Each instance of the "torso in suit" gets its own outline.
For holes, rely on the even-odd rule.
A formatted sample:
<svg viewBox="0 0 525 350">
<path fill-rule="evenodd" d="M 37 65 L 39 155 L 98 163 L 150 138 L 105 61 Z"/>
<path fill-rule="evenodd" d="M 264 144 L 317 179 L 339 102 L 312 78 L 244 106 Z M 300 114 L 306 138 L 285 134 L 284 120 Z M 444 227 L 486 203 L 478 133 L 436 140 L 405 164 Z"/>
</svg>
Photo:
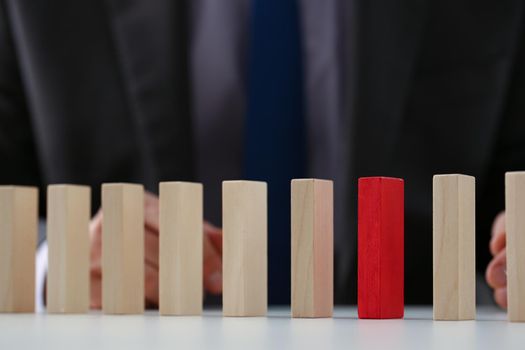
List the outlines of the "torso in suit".
<svg viewBox="0 0 525 350">
<path fill-rule="evenodd" d="M 431 176 L 436 173 L 458 172 L 477 176 L 477 268 L 482 271 L 488 261 L 489 225 L 495 214 L 503 208 L 503 171 L 525 169 L 525 71 L 524 4 L 523 0 L 481 1 L 405 0 L 392 2 L 386 1 L 339 1 L 338 53 L 340 60 L 340 119 L 338 123 L 341 174 L 337 177 L 343 199 L 336 220 L 340 220 L 336 234 L 336 302 L 355 301 L 356 178 L 360 176 L 383 175 L 403 177 L 406 181 L 406 302 L 413 303 L 431 302 Z M 185 1 L 106 0 L 73 2 L 64 1 L 2 0 L 0 4 L 0 158 L 3 163 L 0 182 L 44 185 L 48 183 L 71 182 L 88 184 L 96 188 L 104 181 L 131 181 L 144 183 L 147 189 L 155 191 L 159 180 L 193 180 L 196 176 L 188 54 L 188 9 Z M 98 191 L 94 191 L 94 206 L 99 204 Z"/>
</svg>

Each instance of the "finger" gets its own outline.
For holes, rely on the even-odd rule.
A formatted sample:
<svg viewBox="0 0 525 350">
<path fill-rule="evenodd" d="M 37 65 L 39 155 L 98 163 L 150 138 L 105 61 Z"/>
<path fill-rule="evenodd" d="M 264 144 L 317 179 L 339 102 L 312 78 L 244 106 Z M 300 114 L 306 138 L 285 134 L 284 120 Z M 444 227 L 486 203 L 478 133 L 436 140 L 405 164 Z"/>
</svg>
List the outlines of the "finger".
<svg viewBox="0 0 525 350">
<path fill-rule="evenodd" d="M 506 234 L 503 232 L 492 237 L 489 245 L 491 254 L 494 256 L 498 254 L 500 252 L 506 247 Z"/>
<path fill-rule="evenodd" d="M 489 247 L 492 254 L 494 256 L 504 248 L 506 244 L 505 225 L 505 217 L 504 212 L 500 212 L 495 219 L 492 228 L 492 236 Z"/>
<path fill-rule="evenodd" d="M 151 230 L 146 227 L 145 234 L 145 262 L 158 270 L 159 262 L 159 240 L 158 235 Z"/>
<path fill-rule="evenodd" d="M 499 253 L 504 249 L 507 244 L 507 236 L 505 233 L 501 233 L 493 237 L 490 241 L 490 253 L 494 256 Z"/>
<path fill-rule="evenodd" d="M 93 271 L 91 271 L 90 286 L 90 308 L 93 309 L 101 309 L 102 305 L 102 290 L 101 285 L 102 281 L 101 274 L 99 273 L 93 273 Z"/>
<path fill-rule="evenodd" d="M 144 220 L 145 226 L 153 232 L 158 235 L 159 227 L 159 201 L 157 196 L 151 193 L 146 191 L 144 197 Z"/>
<path fill-rule="evenodd" d="M 102 211 L 100 208 L 95 215 L 90 221 L 89 226 L 89 231 L 92 232 L 101 231 L 102 227 Z"/>
<path fill-rule="evenodd" d="M 146 302 L 156 306 L 158 305 L 159 294 L 158 281 L 158 269 L 151 266 L 152 265 L 145 264 L 145 268 L 144 271 L 145 275 L 144 280 L 144 289 Z"/>
<path fill-rule="evenodd" d="M 211 243 L 220 255 L 222 256 L 222 229 L 215 226 L 210 223 L 205 221 L 204 224 L 203 228 L 204 230 L 204 234 L 208 236 L 210 240 Z"/>
<path fill-rule="evenodd" d="M 221 293 L 222 289 L 222 260 L 220 255 L 213 245 L 208 237 L 208 235 L 204 234 L 203 239 L 203 267 L 204 289 L 208 292 L 212 294 L 217 294 Z"/>
<path fill-rule="evenodd" d="M 501 287 L 503 288 L 499 288 L 494 291 L 494 299 L 497 304 L 501 307 L 505 309 L 507 309 L 507 288 L 505 287 Z"/>
<path fill-rule="evenodd" d="M 505 230 L 505 212 L 503 211 L 499 213 L 494 220 L 492 227 L 492 236 L 495 236 L 496 234 L 503 233 Z"/>
<path fill-rule="evenodd" d="M 495 256 L 489 264 L 486 271 L 486 278 L 487 282 L 491 287 L 495 289 L 499 288 L 506 287 L 507 282 L 506 269 L 506 250 L 504 249 L 499 253 Z"/>
<path fill-rule="evenodd" d="M 89 224 L 90 246 L 90 309 L 101 309 L 102 305 L 102 290 L 101 286 L 102 280 L 101 262 L 102 232 L 102 212 L 100 209 L 95 216 L 91 219 Z"/>
<path fill-rule="evenodd" d="M 102 213 L 99 209 L 99 211 L 93 218 L 90 222 L 89 226 L 90 240 L 90 268 L 92 272 L 101 275 L 101 259 L 102 251 L 101 253 L 102 245 Z"/>
</svg>

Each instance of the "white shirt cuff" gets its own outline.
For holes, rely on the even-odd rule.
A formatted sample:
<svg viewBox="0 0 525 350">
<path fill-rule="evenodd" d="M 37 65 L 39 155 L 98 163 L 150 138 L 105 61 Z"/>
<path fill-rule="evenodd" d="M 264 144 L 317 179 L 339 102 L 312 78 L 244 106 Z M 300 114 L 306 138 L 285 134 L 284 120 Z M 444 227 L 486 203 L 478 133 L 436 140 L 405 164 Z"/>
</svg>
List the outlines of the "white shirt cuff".
<svg viewBox="0 0 525 350">
<path fill-rule="evenodd" d="M 45 311 L 44 295 L 44 290 L 48 267 L 48 248 L 47 241 L 43 241 L 37 250 L 36 255 L 35 294 L 35 309 L 36 313 Z"/>
</svg>

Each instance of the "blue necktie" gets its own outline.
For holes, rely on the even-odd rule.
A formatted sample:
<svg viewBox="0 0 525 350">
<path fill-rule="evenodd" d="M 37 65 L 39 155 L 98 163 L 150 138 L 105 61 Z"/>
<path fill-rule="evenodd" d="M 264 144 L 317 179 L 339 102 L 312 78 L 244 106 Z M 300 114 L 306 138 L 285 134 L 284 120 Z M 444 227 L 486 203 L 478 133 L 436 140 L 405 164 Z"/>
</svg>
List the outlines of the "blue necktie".
<svg viewBox="0 0 525 350">
<path fill-rule="evenodd" d="M 297 0 L 252 0 L 252 13 L 250 31 L 251 36 L 249 49 L 247 114 L 245 128 L 245 175 L 247 179 L 268 181 L 268 300 L 270 304 L 288 304 L 290 299 L 290 182 L 292 178 L 304 177 L 306 169 L 305 134 L 303 111 L 303 69 L 301 59 L 301 48 Z"/>
</svg>

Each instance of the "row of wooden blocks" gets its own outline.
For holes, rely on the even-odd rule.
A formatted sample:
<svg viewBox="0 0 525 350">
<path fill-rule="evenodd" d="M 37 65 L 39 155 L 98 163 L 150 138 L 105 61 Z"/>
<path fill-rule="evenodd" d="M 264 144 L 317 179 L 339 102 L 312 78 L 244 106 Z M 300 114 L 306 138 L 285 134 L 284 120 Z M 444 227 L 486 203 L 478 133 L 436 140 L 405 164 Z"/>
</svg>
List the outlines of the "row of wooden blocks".
<svg viewBox="0 0 525 350">
<path fill-rule="evenodd" d="M 360 318 L 402 318 L 404 307 L 404 182 L 400 179 L 382 177 L 359 178 L 358 203 L 358 312 Z M 435 175 L 433 184 L 434 318 L 438 320 L 475 319 L 475 181 L 473 177 L 462 175 Z M 224 181 L 223 186 L 223 312 L 225 316 L 263 316 L 267 309 L 267 187 L 265 182 L 245 181 Z M 159 186 L 160 205 L 159 260 L 159 310 L 162 315 L 195 315 L 202 313 L 203 291 L 203 205 L 201 184 L 181 182 L 162 182 Z M 292 284 L 291 307 L 293 317 L 331 317 L 333 309 L 333 185 L 331 181 L 314 179 L 294 179 L 291 184 L 291 254 Z M 102 248 L 102 305 L 104 313 L 117 314 L 141 313 L 144 309 L 144 213 L 143 186 L 135 184 L 103 184 L 102 189 L 103 231 Z M 49 264 L 47 284 L 47 311 L 53 313 L 84 313 L 89 309 L 89 251 L 90 187 L 70 185 L 50 185 L 47 191 L 47 233 L 49 248 Z M 37 188 L 5 186 L 0 188 L 0 312 L 32 312 L 34 308 L 34 271 L 37 222 Z M 525 212 L 525 172 L 506 174 L 507 265 L 510 321 L 525 321 L 525 219 L 520 213 Z"/>
</svg>

